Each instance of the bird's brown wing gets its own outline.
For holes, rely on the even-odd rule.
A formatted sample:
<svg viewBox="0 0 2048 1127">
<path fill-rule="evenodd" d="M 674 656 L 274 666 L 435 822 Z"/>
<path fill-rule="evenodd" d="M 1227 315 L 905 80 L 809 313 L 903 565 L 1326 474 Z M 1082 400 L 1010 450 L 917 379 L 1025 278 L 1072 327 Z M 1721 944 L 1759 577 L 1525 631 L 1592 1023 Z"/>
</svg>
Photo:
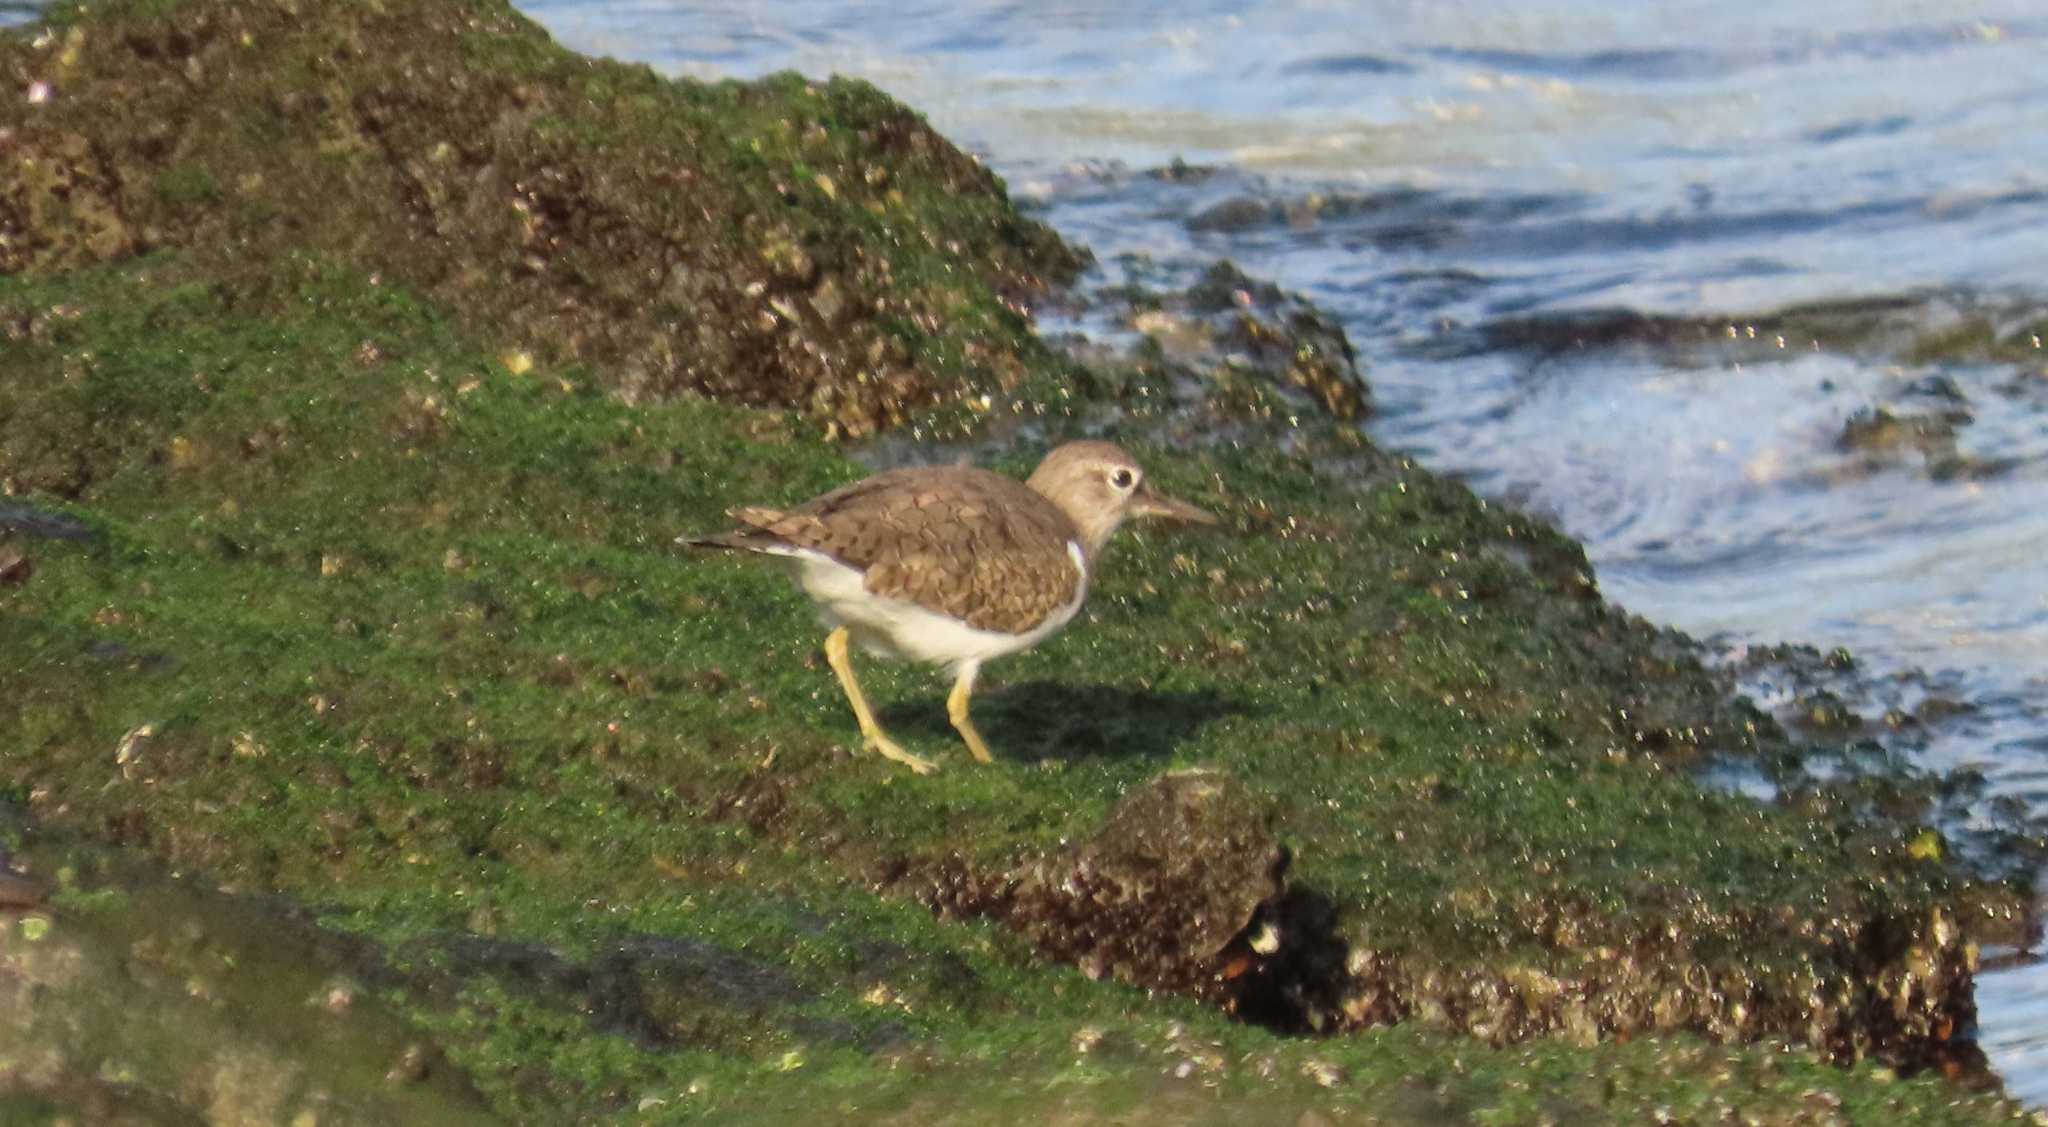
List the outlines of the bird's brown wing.
<svg viewBox="0 0 2048 1127">
<path fill-rule="evenodd" d="M 1067 516 L 1041 495 L 1013 479 L 972 467 L 925 467 L 884 472 L 826 494 L 791 510 L 741 509 L 733 515 L 749 527 L 731 536 L 733 540 L 769 539 L 776 543 L 815 550 L 864 572 L 865 587 L 875 594 L 901 599 L 962 620 L 977 628 L 1008 633 L 1025 633 L 1072 600 L 1082 576 L 1067 547 L 1079 537 Z"/>
</svg>

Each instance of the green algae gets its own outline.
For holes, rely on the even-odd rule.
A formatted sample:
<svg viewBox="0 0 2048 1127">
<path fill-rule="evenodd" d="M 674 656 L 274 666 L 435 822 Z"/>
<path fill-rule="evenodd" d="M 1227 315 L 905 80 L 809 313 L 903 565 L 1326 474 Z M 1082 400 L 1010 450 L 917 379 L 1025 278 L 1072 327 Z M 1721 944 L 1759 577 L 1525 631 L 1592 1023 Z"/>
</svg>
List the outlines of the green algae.
<svg viewBox="0 0 2048 1127">
<path fill-rule="evenodd" d="M 1983 1122 L 2005 1110 L 2001 1101 L 1928 1079 L 1900 1080 L 1869 1066 L 1846 1075 L 1799 1052 L 1718 1048 L 1690 1040 L 1651 1039 L 1579 1049 L 1549 1041 L 1502 1050 L 1408 1025 L 1330 1041 L 1277 1037 L 1181 999 L 1152 997 L 1031 961 L 1002 929 L 949 926 L 910 906 L 799 882 L 750 893 L 678 881 L 689 892 L 596 910 L 561 910 L 548 945 L 483 936 L 454 923 L 475 906 L 444 900 L 450 925 L 420 927 L 429 904 L 395 899 L 332 913 L 324 933 L 253 901 L 136 872 L 133 862 L 77 842 L 33 845 L 30 860 L 62 867 L 78 903 L 60 914 L 30 958 L 12 935 L 0 938 L 0 956 L 41 986 L 39 1019 L 111 1007 L 124 1033 L 110 1055 L 71 1055 L 42 1041 L 28 1070 L 0 1026 L 0 1057 L 11 1062 L 16 1110 L 85 1112 L 93 1122 L 286 1121 L 298 1107 L 329 1123 L 533 1121 L 762 1122 L 804 1114 L 899 1123 L 1299 1121 L 1426 1123 L 1709 1121 L 1740 1110 L 1752 1123 Z M 111 995 L 49 972 L 63 952 L 91 967 L 98 933 L 111 933 L 137 988 Z M 445 1059 L 389 1020 L 392 1009 L 412 1012 L 449 1049 Z M 112 884 L 147 913 L 88 898 Z M 188 1036 L 232 1014 L 240 1020 L 213 1038 Z M 344 933 L 385 934 L 382 956 Z M 184 1074 L 183 1084 L 150 1085 L 165 1070 Z M 339 1087 L 330 1078 L 353 1069 L 370 1073 Z"/>
<path fill-rule="evenodd" d="M 1306 488 L 1281 454 L 1208 452 L 1195 463 L 1154 457 L 1163 485 L 1232 514 L 1233 536 L 1134 536 L 1116 550 L 1074 635 L 994 671 L 979 715 L 1006 762 L 918 781 L 859 755 L 800 600 L 774 573 L 672 557 L 668 532 L 708 526 L 731 500 L 810 491 L 860 471 L 785 422 L 701 401 L 631 408 L 569 376 L 508 373 L 424 305 L 341 274 L 310 272 L 287 320 L 232 318 L 161 257 L 45 282 L 0 282 L 0 306 L 38 326 L 9 357 L 3 477 L 18 482 L 55 447 L 79 451 L 63 482 L 89 539 L 29 542 L 39 569 L 0 617 L 14 696 L 3 782 L 46 821 L 89 828 L 247 887 L 290 889 L 405 954 L 423 936 L 465 933 L 562 952 L 613 942 L 583 924 L 593 914 L 635 936 L 714 935 L 706 913 L 667 914 L 659 905 L 731 901 L 734 888 L 845 882 L 1032 929 L 1033 917 L 946 899 L 945 880 L 992 881 L 1104 823 L 1114 798 L 1175 764 L 1220 767 L 1259 796 L 1295 857 L 1290 882 L 1339 907 L 1373 995 L 1323 988 L 1319 1021 L 1415 1016 L 1439 967 L 1525 966 L 1520 982 L 1556 981 L 1660 934 L 1675 969 L 1590 987 L 1616 997 L 1709 967 L 1810 966 L 1798 928 L 1923 910 L 1933 866 L 1894 841 L 1886 867 L 1841 873 L 1842 828 L 1703 792 L 1669 764 L 1752 738 L 1681 659 L 1642 664 L 1643 628 L 1586 598 L 1577 548 L 1394 461 L 1361 493 Z M 489 963 L 471 967 L 427 1013 L 474 1076 L 568 1052 L 505 1106 L 623 1099 L 624 1082 L 570 1083 L 590 1052 L 631 1076 L 650 1065 L 567 995 L 501 985 Z M 948 753 L 936 691 L 922 672 L 876 667 L 874 692 L 904 736 Z M 746 1011 L 682 1023 L 707 1075 L 747 1029 L 785 1030 L 761 1044 L 799 1052 L 787 1015 Z M 924 1040 L 949 1044 L 988 1009 L 941 997 Z M 560 1047 L 519 1046 L 496 1015 L 538 1006 Z M 773 949 L 760 917 L 738 912 L 731 945 Z M 845 1068 L 876 1053 L 857 1039 L 832 1050 Z M 1011 974 L 1034 960 L 1010 938 Z M 1750 905 L 1793 906 L 1782 925 Z M 1587 1019 L 1626 1029 L 1623 1011 Z"/>
<path fill-rule="evenodd" d="M 986 770 L 962 760 L 925 671 L 867 667 L 887 724 L 947 769 L 921 781 L 861 753 L 803 603 L 773 571 L 677 555 L 672 536 L 716 526 L 727 505 L 800 499 L 863 472 L 825 440 L 841 416 L 800 395 L 702 384 L 740 406 L 623 381 L 632 353 L 538 342 L 521 310 L 547 287 L 477 297 L 507 242 L 478 228 L 412 259 L 372 191 L 310 228 L 277 217 L 307 189 L 259 183 L 245 213 L 204 153 L 171 159 L 148 183 L 149 256 L 48 247 L 0 284 L 0 489 L 82 536 L 11 538 L 35 570 L 0 594 L 0 787 L 47 825 L 135 846 L 243 889 L 282 891 L 366 942 L 389 1002 L 438 1038 L 499 1114 L 527 1120 L 629 1114 L 746 1119 L 833 1109 L 952 1122 L 1071 1092 L 1073 1114 L 1198 1112 L 1211 1094 L 1291 1112 L 1379 1105 L 1478 1121 L 1637 1121 L 1659 1101 L 1824 1119 L 1795 1086 L 1922 1110 L 1961 1098 L 1945 1087 L 1820 1070 L 1812 1057 L 1647 1040 L 1662 1030 L 1803 1041 L 1827 1058 L 1965 1064 L 1972 932 L 2014 902 L 1920 840 L 1925 827 L 1844 807 L 1771 809 L 1700 789 L 1687 770 L 1708 756 L 1770 753 L 1782 735 L 1717 685 L 1683 643 L 1603 605 L 1577 545 L 1314 419 L 1285 421 L 1248 377 L 1207 397 L 1203 417 L 1122 409 L 1174 377 L 1169 364 L 1084 370 L 1048 357 L 988 298 L 1023 267 L 935 297 L 936 258 L 893 272 L 913 306 L 871 315 L 935 372 L 1019 366 L 990 409 L 889 391 L 859 418 L 978 432 L 1009 472 L 1029 468 L 1045 428 L 1100 423 L 1141 453 L 1164 489 L 1227 515 L 1225 531 L 1129 534 L 1111 551 L 1087 612 L 1062 639 L 991 669 L 976 712 L 1000 759 Z M 564 109 L 566 88 L 631 109 L 643 155 L 685 143 L 644 120 L 677 98 L 705 102 L 735 168 L 772 180 L 818 233 L 761 247 L 793 283 L 821 243 L 901 240 L 871 208 L 835 213 L 846 160 L 925 169 L 931 250 L 1000 263 L 1044 238 L 1005 213 L 989 179 L 868 88 L 776 81 L 704 90 L 562 55 L 498 7 L 454 4 L 426 24 L 497 77 L 464 77 L 493 153 L 583 153 L 626 142 Z M 1040 893 L 1077 862 L 1149 865 L 1151 822 L 1115 834 L 1126 797 L 1198 766 L 1229 783 L 1225 830 L 1250 846 L 1183 884 L 1121 877 L 1122 929 L 1083 944 L 1104 918 Z M 281 35 L 274 17 L 195 2 L 127 38 L 215 72 L 238 27 Z M 642 264 L 573 207 L 554 236 L 594 289 L 628 295 Z M 304 35 L 345 51 L 346 69 L 291 48 L 278 58 L 348 84 L 389 23 L 354 9 Z M 1190 901 L 1249 918 L 1192 923 L 1156 958 L 1132 957 L 1131 932 Z M 348 122 L 454 136 L 442 107 L 362 105 Z M 1284 1030 L 1352 1031 L 1343 1039 L 1294 1041 L 1129 984 L 1177 990 Z M 821 142 L 768 120 L 829 94 Z M 753 237 L 751 197 L 721 200 L 724 246 Z M 345 120 L 308 108 L 319 130 L 246 129 L 280 152 Z M 1220 418 L 1234 438 L 1173 449 L 1191 428 Z M 1244 862 L 1270 841 L 1287 850 L 1284 870 Z M 795 155 L 807 143 L 839 153 L 828 171 Z M 259 71 L 222 81 L 285 96 Z M 623 297 L 590 318 L 633 322 Z M 2002 1109 L 1960 1100 L 1955 1122 Z M 1094 982 L 1046 955 L 1124 980 Z"/>
</svg>

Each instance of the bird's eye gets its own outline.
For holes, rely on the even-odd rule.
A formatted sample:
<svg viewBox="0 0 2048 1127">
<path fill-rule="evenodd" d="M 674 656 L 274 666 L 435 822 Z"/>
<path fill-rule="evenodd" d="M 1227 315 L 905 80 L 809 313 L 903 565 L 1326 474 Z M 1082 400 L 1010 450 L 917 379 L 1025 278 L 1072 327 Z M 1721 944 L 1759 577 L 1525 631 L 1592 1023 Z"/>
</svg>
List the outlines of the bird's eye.
<svg viewBox="0 0 2048 1127">
<path fill-rule="evenodd" d="M 1127 490 L 1133 487 L 1136 481 L 1136 474 L 1129 468 L 1118 468 L 1111 473 L 1110 480 L 1113 486 L 1120 490 Z"/>
</svg>

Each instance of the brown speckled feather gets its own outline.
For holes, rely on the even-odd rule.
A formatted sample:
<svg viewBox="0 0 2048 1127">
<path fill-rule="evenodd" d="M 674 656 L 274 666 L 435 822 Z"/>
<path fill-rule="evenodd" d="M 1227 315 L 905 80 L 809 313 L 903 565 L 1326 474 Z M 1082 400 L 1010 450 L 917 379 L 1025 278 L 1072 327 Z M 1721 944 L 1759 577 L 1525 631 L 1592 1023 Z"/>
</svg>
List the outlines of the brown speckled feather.
<svg viewBox="0 0 2048 1127">
<path fill-rule="evenodd" d="M 823 495 L 787 512 L 757 507 L 736 510 L 733 517 L 749 527 L 708 541 L 722 546 L 760 550 L 773 544 L 812 549 L 864 572 L 864 588 L 878 595 L 905 600 L 964 621 L 979 629 L 1021 635 L 1073 600 L 1081 576 L 1067 546 L 1080 536 L 1072 522 L 1055 504 L 1020 482 L 984 469 L 959 466 L 912 468 L 884 472 Z"/>
</svg>

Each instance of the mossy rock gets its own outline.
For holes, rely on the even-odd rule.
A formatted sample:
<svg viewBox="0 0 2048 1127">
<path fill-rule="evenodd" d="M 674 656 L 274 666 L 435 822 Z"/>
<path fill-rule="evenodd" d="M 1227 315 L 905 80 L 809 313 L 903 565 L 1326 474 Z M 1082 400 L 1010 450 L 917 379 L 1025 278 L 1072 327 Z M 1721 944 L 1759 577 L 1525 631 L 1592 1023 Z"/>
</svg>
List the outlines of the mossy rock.
<svg viewBox="0 0 2048 1127">
<path fill-rule="evenodd" d="M 1045 227 L 1016 215 L 997 178 L 900 104 L 859 80 L 812 83 L 790 73 L 753 83 L 676 83 L 640 68 L 565 53 L 509 5 L 481 1 L 420 4 L 143 3 L 58 7 L 43 34 L 0 40 L 0 80 L 16 91 L 41 83 L 54 94 L 39 106 L 15 98 L 0 175 L 0 273 L 56 271 L 160 248 L 185 248 L 251 303 L 273 293 L 279 264 L 310 255 L 420 292 L 500 351 L 548 363 L 584 362 L 603 384 L 631 401 L 658 401 L 688 392 L 801 409 L 847 435 L 864 435 L 936 404 L 1002 392 L 1037 350 L 1017 303 L 1072 275 L 1083 260 Z"/>
</svg>

